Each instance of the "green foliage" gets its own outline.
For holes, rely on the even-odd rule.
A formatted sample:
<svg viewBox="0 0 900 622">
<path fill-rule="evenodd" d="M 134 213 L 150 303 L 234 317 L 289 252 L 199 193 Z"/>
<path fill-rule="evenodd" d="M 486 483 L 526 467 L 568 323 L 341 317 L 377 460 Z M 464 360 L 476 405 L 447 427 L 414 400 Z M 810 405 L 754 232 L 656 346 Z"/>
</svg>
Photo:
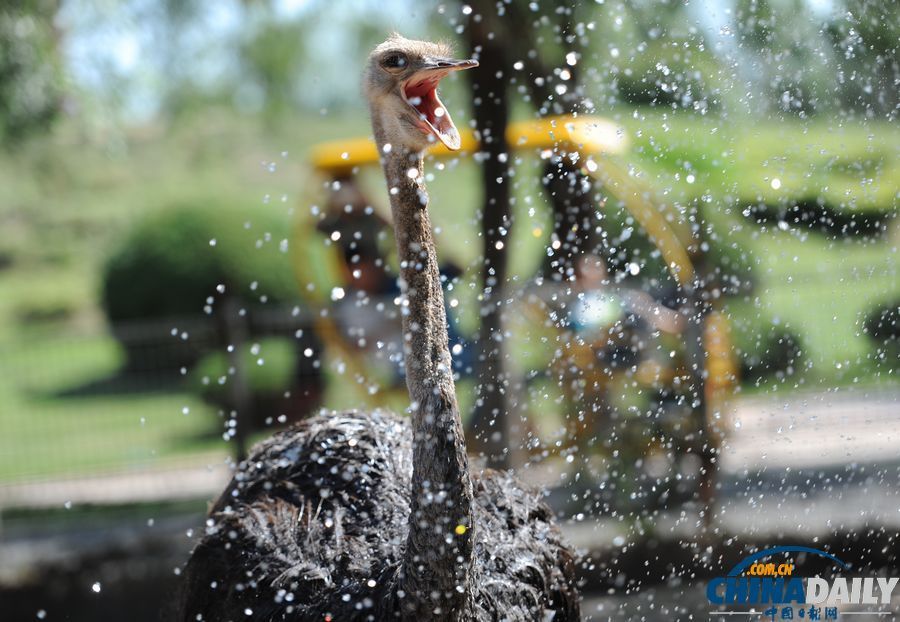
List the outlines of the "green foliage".
<svg viewBox="0 0 900 622">
<path fill-rule="evenodd" d="M 837 131 L 830 127 L 817 124 L 806 128 L 772 127 L 745 133 L 736 140 L 735 150 L 740 158 L 730 178 L 729 188 L 745 216 L 760 221 L 784 221 L 791 226 L 800 226 L 835 235 L 865 235 L 881 231 L 896 214 L 895 198 L 900 190 L 900 156 L 893 145 L 898 138 L 897 132 L 875 133 L 845 129 Z M 792 140 L 784 140 L 785 130 L 791 131 Z"/>
<path fill-rule="evenodd" d="M 863 325 L 864 331 L 876 347 L 874 360 L 877 366 L 884 366 L 887 371 L 895 374 L 900 360 L 900 297 L 876 305 L 866 316 Z"/>
<path fill-rule="evenodd" d="M 18 142 L 30 134 L 45 130 L 57 115 L 62 104 L 61 71 L 52 19 L 55 13 L 55 3 L 47 0 L 13 0 L 0 7 L 0 144 Z"/>
<path fill-rule="evenodd" d="M 707 266 L 710 271 L 715 285 L 726 295 L 735 295 L 749 292 L 755 287 L 757 280 L 755 269 L 758 260 L 751 246 L 735 239 L 727 230 L 719 231 L 712 227 L 712 233 L 707 236 L 705 251 Z"/>
<path fill-rule="evenodd" d="M 108 261 L 104 269 L 102 299 L 108 318 L 113 321 L 199 314 L 206 298 L 217 295 L 217 287 L 224 286 L 227 293 L 249 303 L 288 303 L 298 299 L 287 248 L 289 226 L 287 218 L 273 212 L 271 207 L 242 208 L 213 199 L 208 201 L 176 205 L 153 213 L 138 224 Z"/>
<path fill-rule="evenodd" d="M 265 111 L 270 120 L 275 120 L 291 110 L 296 98 L 305 39 L 302 24 L 298 22 L 282 23 L 271 21 L 262 26 L 255 36 L 244 43 L 241 48 L 241 57 L 249 76 L 261 90 L 265 101 Z"/>
<path fill-rule="evenodd" d="M 847 124 L 842 126 L 816 121 L 722 127 L 722 118 L 677 114 L 661 119 L 658 113 L 646 111 L 637 118 L 622 120 L 635 140 L 638 165 L 675 200 L 691 202 L 706 194 L 717 204 L 738 208 L 736 212 L 762 224 L 783 222 L 791 228 L 808 229 L 831 236 L 859 236 L 882 232 L 896 215 L 896 197 L 900 192 L 900 152 L 895 148 L 900 132 L 883 122 L 876 125 Z M 726 210 L 714 208 L 704 214 L 708 218 Z M 693 175 L 695 183 L 684 183 L 688 173 Z"/>
<path fill-rule="evenodd" d="M 246 371 L 249 392 L 255 394 L 279 395 L 290 389 L 295 381 L 298 364 L 296 343 L 289 338 L 266 338 L 257 343 L 244 345 L 239 353 Z M 222 352 L 213 352 L 202 358 L 193 369 L 189 380 L 191 388 L 214 402 L 227 402 L 227 382 L 229 366 L 228 356 Z"/>
<path fill-rule="evenodd" d="M 855 78 L 839 80 L 839 89 L 844 105 L 864 112 L 867 118 L 879 113 L 889 117 L 896 114 L 900 96 L 896 87 L 897 73 L 898 42 L 900 38 L 900 13 L 895 4 L 890 8 L 891 3 L 885 3 L 875 0 L 842 0 L 846 10 L 827 26 L 827 33 L 835 50 L 835 56 L 840 59 L 843 73 Z"/>
<path fill-rule="evenodd" d="M 896 341 L 900 340 L 900 298 L 877 305 L 868 315 L 865 321 L 864 326 L 866 332 L 871 338 L 877 342 L 886 342 L 891 340 Z"/>
<path fill-rule="evenodd" d="M 241 414 L 243 423 L 254 429 L 262 430 L 274 421 L 297 421 L 313 412 L 322 405 L 321 398 L 325 387 L 320 368 L 315 363 L 316 355 L 301 354 L 310 350 L 321 352 L 321 347 L 314 335 L 308 333 L 301 338 L 267 337 L 241 345 L 236 352 L 245 374 L 248 404 Z M 236 409 L 232 392 L 235 375 L 233 356 L 221 350 L 205 354 L 194 366 L 188 379 L 188 388 L 207 402 L 226 412 Z"/>
<path fill-rule="evenodd" d="M 616 81 L 621 100 L 636 105 L 674 106 L 705 111 L 719 107 L 720 103 L 716 94 L 719 90 L 715 80 L 720 66 L 713 56 L 701 46 L 689 41 L 657 41 L 643 44 L 624 64 L 624 70 L 617 75 Z"/>
<path fill-rule="evenodd" d="M 743 382 L 748 383 L 756 382 L 774 376 L 782 378 L 799 373 L 801 364 L 806 357 L 802 340 L 798 333 L 789 326 L 777 322 L 768 314 L 758 312 L 752 315 L 732 315 L 732 336 L 734 340 L 735 352 L 740 361 L 740 376 Z"/>
</svg>

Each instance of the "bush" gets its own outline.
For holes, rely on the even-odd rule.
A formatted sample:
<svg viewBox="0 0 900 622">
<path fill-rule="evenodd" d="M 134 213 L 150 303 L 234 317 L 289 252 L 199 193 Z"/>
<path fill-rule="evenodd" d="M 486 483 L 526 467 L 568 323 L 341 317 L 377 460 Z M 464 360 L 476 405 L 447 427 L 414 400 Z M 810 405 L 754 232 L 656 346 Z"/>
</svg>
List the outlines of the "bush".
<svg viewBox="0 0 900 622">
<path fill-rule="evenodd" d="M 297 353 L 290 340 L 285 338 L 266 338 L 257 343 L 244 346 L 240 353 L 246 372 L 248 388 L 251 392 L 273 395 L 282 393 L 290 387 L 297 368 Z M 228 376 L 229 366 L 228 358 L 224 352 L 213 352 L 203 357 L 195 366 L 190 375 L 190 387 L 215 402 L 225 402 L 228 390 L 227 383 L 223 380 Z"/>
<path fill-rule="evenodd" d="M 201 317 L 208 297 L 221 298 L 221 290 L 247 305 L 296 303 L 298 297 L 289 257 L 286 252 L 289 229 L 288 219 L 275 214 L 268 208 L 241 209 L 231 204 L 210 200 L 172 206 L 152 214 L 137 224 L 105 265 L 102 281 L 102 303 L 108 318 L 126 350 L 129 369 L 139 369 L 148 364 L 169 366 L 175 368 L 192 364 L 202 352 L 198 339 L 187 341 L 177 347 L 166 347 L 165 361 L 147 359 L 146 353 L 151 345 L 158 352 L 159 338 L 154 331 L 127 331 L 123 323 L 134 320 L 150 321 Z"/>
<path fill-rule="evenodd" d="M 624 64 L 624 71 L 616 73 L 616 86 L 622 101 L 639 106 L 658 106 L 691 108 L 704 111 L 719 107 L 717 78 L 718 68 L 713 56 L 707 51 L 695 46 L 687 45 L 687 41 L 674 41 L 667 43 L 658 41 L 644 44 L 640 51 L 634 52 Z"/>
<path fill-rule="evenodd" d="M 706 259 L 707 267 L 713 279 L 724 295 L 729 296 L 735 296 L 748 293 L 753 290 L 756 285 L 756 277 L 754 273 L 754 268 L 758 260 L 751 249 L 737 242 L 730 236 L 718 233 L 707 240 L 708 247 Z"/>
<path fill-rule="evenodd" d="M 251 401 L 252 419 L 248 422 L 253 429 L 260 429 L 275 422 L 283 415 L 286 421 L 297 421 L 319 405 L 323 391 L 320 368 L 312 364 L 313 359 L 302 354 L 303 350 L 318 343 L 307 338 L 300 339 L 269 337 L 241 347 L 239 354 L 242 360 Z M 225 410 L 231 408 L 228 382 L 232 381 L 229 359 L 223 351 L 208 353 L 195 365 L 188 379 L 190 388 L 201 395 L 205 400 Z"/>
<path fill-rule="evenodd" d="M 770 317 L 757 311 L 755 315 L 748 318 L 731 312 L 735 349 L 740 361 L 741 380 L 746 383 L 755 383 L 772 377 L 781 378 L 798 373 L 805 355 L 802 341 L 799 335 L 788 326 L 775 323 Z"/>
<path fill-rule="evenodd" d="M 57 35 L 53 27 L 54 2 L 13 2 L 0 8 L 0 144 L 15 144 L 27 136 L 46 130 L 62 109 L 63 95 L 63 83 Z"/>
<path fill-rule="evenodd" d="M 895 198 L 899 189 L 900 161 L 894 149 L 898 134 L 886 128 L 874 135 L 872 131 L 862 126 L 845 128 L 838 132 L 829 126 L 815 125 L 800 131 L 800 126 L 787 125 L 756 129 L 738 137 L 734 151 L 742 155 L 730 176 L 734 203 L 745 217 L 760 224 L 783 222 L 793 228 L 803 228 L 833 237 L 878 235 L 884 232 L 896 216 Z"/>
<path fill-rule="evenodd" d="M 153 214 L 138 224 L 106 264 L 103 279 L 103 306 L 111 322 L 201 314 L 207 297 L 217 295 L 217 287 L 223 284 L 227 293 L 249 303 L 287 303 L 299 300 L 286 249 L 289 227 L 287 218 L 274 215 L 268 208 L 241 209 L 214 201 L 177 205 Z"/>
<path fill-rule="evenodd" d="M 889 370 L 896 369 L 897 361 L 900 356 L 900 299 L 895 299 L 878 305 L 868 313 L 863 323 L 864 331 L 876 347 L 875 358 L 876 364 L 880 366 L 885 361 Z"/>
<path fill-rule="evenodd" d="M 851 209 L 845 206 L 836 206 L 825 201 L 821 195 L 795 199 L 791 198 L 770 202 L 750 200 L 740 206 L 742 214 L 758 224 L 784 222 L 791 226 L 806 228 L 820 233 L 838 236 L 870 236 L 884 233 L 895 215 L 890 207 L 882 208 Z"/>
</svg>

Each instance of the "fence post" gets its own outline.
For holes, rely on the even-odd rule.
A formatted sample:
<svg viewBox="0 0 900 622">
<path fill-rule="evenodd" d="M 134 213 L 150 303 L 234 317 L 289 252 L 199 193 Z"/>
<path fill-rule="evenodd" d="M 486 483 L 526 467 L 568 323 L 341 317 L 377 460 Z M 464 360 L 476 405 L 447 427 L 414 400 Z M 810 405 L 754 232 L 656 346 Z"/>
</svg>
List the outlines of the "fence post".
<svg viewBox="0 0 900 622">
<path fill-rule="evenodd" d="M 226 350 L 230 377 L 227 381 L 227 401 L 230 414 L 234 419 L 235 458 L 239 462 L 245 459 L 247 454 L 247 430 L 252 419 L 250 390 L 243 351 L 248 338 L 247 319 L 243 313 L 239 302 L 231 296 L 223 298 L 219 313 L 219 324 Z"/>
<path fill-rule="evenodd" d="M 708 264 L 706 222 L 698 209 L 698 227 L 690 252 L 695 278 L 686 288 L 685 307 L 687 318 L 685 333 L 686 358 L 692 378 L 694 407 L 693 411 L 697 429 L 702 432 L 699 453 L 701 464 L 699 488 L 699 499 L 703 513 L 702 537 L 707 540 L 712 537 L 713 517 L 715 509 L 715 495 L 718 478 L 718 464 L 719 440 L 708 392 L 709 379 L 707 326 L 713 306 L 714 275 Z"/>
</svg>

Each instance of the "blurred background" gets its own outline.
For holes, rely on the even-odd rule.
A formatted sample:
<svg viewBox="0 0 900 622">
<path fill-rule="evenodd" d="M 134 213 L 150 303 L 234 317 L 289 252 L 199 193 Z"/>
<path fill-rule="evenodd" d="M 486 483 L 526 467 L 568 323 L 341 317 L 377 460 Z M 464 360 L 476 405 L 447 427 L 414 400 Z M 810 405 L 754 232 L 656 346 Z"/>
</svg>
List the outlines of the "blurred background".
<svg viewBox="0 0 900 622">
<path fill-rule="evenodd" d="M 358 77 L 368 51 L 395 29 L 410 38 L 445 39 L 482 66 L 443 82 L 442 97 L 457 123 L 481 141 L 479 149 L 426 162 L 469 448 L 479 464 L 515 469 L 524 480 L 543 487 L 582 558 L 586 616 L 598 619 L 668 620 L 708 610 L 700 580 L 752 548 L 780 543 L 827 545 L 863 567 L 894 570 L 900 524 L 899 223 L 900 163 L 900 9 L 895 2 L 867 0 L 524 1 L 300 0 L 3 0 L 0 13 L 0 604 L 4 620 L 161 619 L 210 501 L 253 441 L 323 408 L 406 407 L 389 212 L 380 170 L 360 160 L 353 140 L 371 135 Z M 600 149 L 565 150 L 556 137 L 573 117 L 583 121 Z M 523 146 L 517 137 L 536 121 L 545 144 Z"/>
</svg>

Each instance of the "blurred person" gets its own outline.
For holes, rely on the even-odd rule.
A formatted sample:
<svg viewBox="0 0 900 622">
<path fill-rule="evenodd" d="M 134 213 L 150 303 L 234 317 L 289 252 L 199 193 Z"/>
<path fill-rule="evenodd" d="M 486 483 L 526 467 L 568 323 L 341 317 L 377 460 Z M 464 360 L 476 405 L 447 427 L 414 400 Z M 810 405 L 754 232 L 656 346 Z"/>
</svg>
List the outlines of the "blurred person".
<svg viewBox="0 0 900 622">
<path fill-rule="evenodd" d="M 335 314 L 344 340 L 355 349 L 364 351 L 379 361 L 389 361 L 391 378 L 387 381 L 393 386 L 402 386 L 403 380 L 402 342 L 399 316 L 395 302 L 400 293 L 397 277 L 391 268 L 390 258 L 393 235 L 389 221 L 378 213 L 352 178 L 339 179 L 329 197 L 325 216 L 317 225 L 317 229 L 332 240 L 339 250 L 338 261 L 344 295 L 336 301 Z M 448 306 L 447 311 L 450 343 L 455 371 L 459 373 L 472 373 L 471 351 L 458 326 L 458 319 Z M 450 260 L 444 260 L 439 267 L 444 289 L 462 274 L 462 269 Z"/>
<path fill-rule="evenodd" d="M 641 463 L 653 451 L 649 439 L 658 437 L 659 419 L 637 421 L 638 411 L 628 407 L 644 403 L 640 411 L 659 412 L 659 399 L 669 399 L 671 385 L 678 372 L 679 360 L 665 355 L 677 350 L 684 323 L 681 314 L 654 300 L 647 292 L 611 282 L 605 258 L 591 252 L 576 257 L 568 282 L 541 286 L 539 297 L 551 322 L 559 331 L 560 347 L 551 365 L 552 372 L 559 380 L 565 404 L 567 438 L 573 439 L 569 451 L 577 455 L 576 470 L 587 468 L 598 479 L 605 470 L 611 481 L 611 490 L 634 484 L 634 465 Z M 597 457 L 602 457 L 603 465 L 593 464 Z"/>
</svg>

